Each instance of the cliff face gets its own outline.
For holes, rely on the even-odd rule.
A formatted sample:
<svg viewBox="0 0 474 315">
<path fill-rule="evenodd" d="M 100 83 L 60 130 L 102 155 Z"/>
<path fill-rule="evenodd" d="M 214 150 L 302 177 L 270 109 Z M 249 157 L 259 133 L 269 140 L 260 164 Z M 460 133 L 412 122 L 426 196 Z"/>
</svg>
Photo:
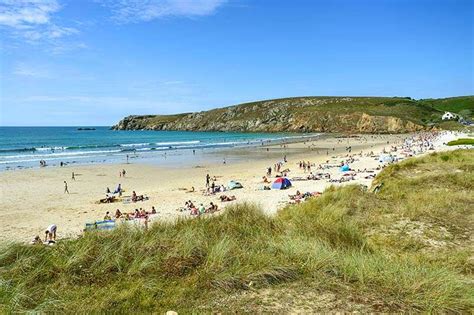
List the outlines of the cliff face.
<svg viewBox="0 0 474 315">
<path fill-rule="evenodd" d="M 216 109 L 203 112 L 163 116 L 156 115 L 138 116 L 128 116 L 111 128 L 118 130 L 175 130 L 198 131 L 230 131 L 253 132 L 339 132 L 362 133 L 400 133 L 411 132 L 425 129 L 426 127 L 422 121 L 439 114 L 434 109 L 419 105 L 416 101 L 405 98 L 369 98 L 333 97 L 329 98 L 311 97 L 305 97 L 257 102 Z"/>
</svg>

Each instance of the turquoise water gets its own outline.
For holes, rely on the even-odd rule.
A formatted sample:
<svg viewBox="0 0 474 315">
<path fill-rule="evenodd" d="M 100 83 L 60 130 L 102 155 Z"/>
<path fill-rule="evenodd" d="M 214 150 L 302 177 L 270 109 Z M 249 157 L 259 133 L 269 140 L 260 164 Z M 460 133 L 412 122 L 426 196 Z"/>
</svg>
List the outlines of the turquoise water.
<svg viewBox="0 0 474 315">
<path fill-rule="evenodd" d="M 47 165 L 58 165 L 62 162 L 68 164 L 76 163 L 80 164 L 95 163 L 126 163 L 127 155 L 131 161 L 136 159 L 158 163 L 163 156 L 171 157 L 176 162 L 182 162 L 186 159 L 191 159 L 195 156 L 211 150 L 217 150 L 221 148 L 238 147 L 257 145 L 267 142 L 280 141 L 309 135 L 277 133 L 197 132 L 167 131 L 114 131 L 106 127 L 92 127 L 96 129 L 79 131 L 77 127 L 0 127 L 0 170 L 17 168 L 38 167 L 41 160 L 46 161 Z"/>
</svg>

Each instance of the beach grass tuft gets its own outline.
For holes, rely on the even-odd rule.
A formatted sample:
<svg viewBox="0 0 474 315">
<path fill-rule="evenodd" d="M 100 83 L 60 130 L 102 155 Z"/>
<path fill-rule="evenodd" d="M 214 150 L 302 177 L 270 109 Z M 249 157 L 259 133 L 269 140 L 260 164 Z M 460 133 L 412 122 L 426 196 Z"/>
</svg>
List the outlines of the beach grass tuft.
<svg viewBox="0 0 474 315">
<path fill-rule="evenodd" d="M 291 302 L 278 304 L 278 311 L 295 311 L 291 307 L 304 299 L 309 311 L 353 311 L 470 312 L 474 307 L 472 248 L 474 205 L 474 150 L 458 150 L 411 159 L 388 167 L 376 177 L 374 185 L 384 183 L 382 189 L 376 194 L 355 185 L 328 188 L 322 195 L 300 204 L 286 207 L 275 216 L 267 216 L 257 205 L 244 203 L 230 206 L 220 215 L 153 225 L 149 230 L 121 227 L 109 232 L 90 232 L 77 239 L 65 240 L 48 247 L 17 244 L 2 244 L 0 250 L 0 312 L 164 312 L 171 309 L 181 313 L 202 312 L 229 312 L 275 311 L 274 302 L 268 297 L 281 295 L 282 290 L 291 297 Z M 319 296 L 333 295 L 343 304 L 328 301 L 316 304 L 316 299 L 305 299 L 313 293 Z"/>
</svg>

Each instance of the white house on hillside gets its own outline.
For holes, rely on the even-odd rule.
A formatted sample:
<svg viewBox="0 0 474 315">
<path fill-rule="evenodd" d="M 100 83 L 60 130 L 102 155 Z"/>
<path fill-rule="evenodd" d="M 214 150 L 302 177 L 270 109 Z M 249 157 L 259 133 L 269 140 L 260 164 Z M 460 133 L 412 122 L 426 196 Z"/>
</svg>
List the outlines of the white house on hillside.
<svg viewBox="0 0 474 315">
<path fill-rule="evenodd" d="M 458 115 L 450 112 L 445 112 L 442 117 L 442 120 L 448 120 L 457 119 L 458 117 Z"/>
</svg>

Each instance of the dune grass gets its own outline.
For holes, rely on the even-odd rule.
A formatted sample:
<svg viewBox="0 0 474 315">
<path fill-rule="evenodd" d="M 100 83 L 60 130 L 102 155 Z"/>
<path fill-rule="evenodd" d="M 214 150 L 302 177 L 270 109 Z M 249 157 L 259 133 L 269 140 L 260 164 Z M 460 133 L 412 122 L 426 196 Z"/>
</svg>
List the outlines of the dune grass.
<svg viewBox="0 0 474 315">
<path fill-rule="evenodd" d="M 31 246 L 18 244 L 4 244 L 0 249 L 0 312 L 132 312 L 162 312 L 172 309 L 182 313 L 220 311 L 252 312 L 270 310 L 257 294 L 263 290 L 285 289 L 296 300 L 305 297 L 297 290 L 336 293 L 350 301 L 342 310 L 351 311 L 351 300 L 364 304 L 369 311 L 469 312 L 474 308 L 473 267 L 473 245 L 470 237 L 473 233 L 474 150 L 458 150 L 409 160 L 386 168 L 376 179 L 377 183 L 383 182 L 384 186 L 378 195 L 368 192 L 355 185 L 328 189 L 322 196 L 296 206 L 289 206 L 273 217 L 266 216 L 256 205 L 240 204 L 229 207 L 222 215 L 155 225 L 147 231 L 130 228 L 120 228 L 110 232 L 89 233 L 78 239 L 61 241 L 54 247 Z M 318 311 L 335 311 L 329 306 L 319 306 Z"/>
<path fill-rule="evenodd" d="M 459 145 L 474 145 L 474 139 L 470 138 L 462 138 L 460 139 L 455 140 L 448 142 L 449 147 L 450 146 Z"/>
</svg>

